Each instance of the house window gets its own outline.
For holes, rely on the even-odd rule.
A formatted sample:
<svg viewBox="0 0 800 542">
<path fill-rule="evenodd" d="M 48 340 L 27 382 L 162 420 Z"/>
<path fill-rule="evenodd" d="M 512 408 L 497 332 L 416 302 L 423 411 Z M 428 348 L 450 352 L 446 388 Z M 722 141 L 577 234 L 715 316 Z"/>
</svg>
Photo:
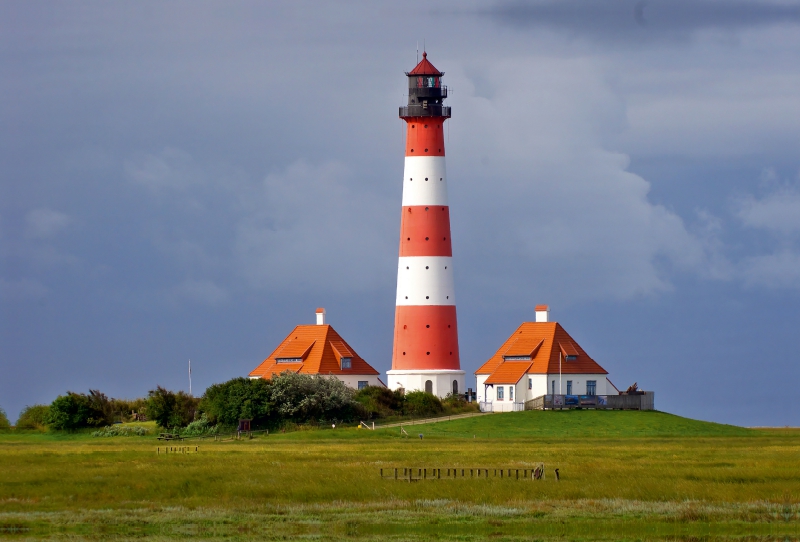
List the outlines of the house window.
<svg viewBox="0 0 800 542">
<path fill-rule="evenodd" d="M 302 363 L 303 359 L 301 358 L 276 358 L 276 363 Z"/>
<path fill-rule="evenodd" d="M 513 402 L 514 398 L 514 386 L 509 386 L 509 400 Z"/>
<path fill-rule="evenodd" d="M 528 389 L 531 390 L 532 390 L 532 378 L 529 377 L 528 382 Z"/>
<path fill-rule="evenodd" d="M 587 380 L 586 387 L 586 394 L 592 396 L 596 395 L 596 381 L 594 380 Z"/>
<path fill-rule="evenodd" d="M 551 394 L 554 395 L 555 395 L 555 380 L 551 381 Z"/>
<path fill-rule="evenodd" d="M 433 389 L 432 382 L 431 380 L 426 380 L 425 385 L 425 392 L 431 394 L 433 393 Z"/>
<path fill-rule="evenodd" d="M 498 386 L 497 389 L 497 400 L 500 401 L 504 400 L 504 387 L 502 386 Z"/>
<path fill-rule="evenodd" d="M 566 355 L 565 357 L 566 361 L 576 361 L 577 359 L 577 355 Z"/>
<path fill-rule="evenodd" d="M 346 369 L 351 369 L 352 362 L 352 358 L 348 357 L 342 357 L 340 361 L 341 363 L 341 369 L 345 370 Z"/>
<path fill-rule="evenodd" d="M 368 381 L 358 381 L 358 385 L 357 386 L 359 390 L 363 389 L 367 387 L 368 387 Z"/>
<path fill-rule="evenodd" d="M 570 380 L 568 380 L 566 386 L 567 386 L 566 391 L 567 389 L 566 394 L 568 395 L 572 395 L 572 381 Z"/>
</svg>

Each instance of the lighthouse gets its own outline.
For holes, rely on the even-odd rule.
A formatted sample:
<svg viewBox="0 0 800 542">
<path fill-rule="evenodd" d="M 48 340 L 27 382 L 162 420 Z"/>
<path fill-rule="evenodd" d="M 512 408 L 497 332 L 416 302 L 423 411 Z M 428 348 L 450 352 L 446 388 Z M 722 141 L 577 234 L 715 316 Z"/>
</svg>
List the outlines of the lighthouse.
<svg viewBox="0 0 800 542">
<path fill-rule="evenodd" d="M 451 115 L 451 108 L 443 104 L 448 88 L 441 83 L 444 73 L 435 68 L 423 51 L 423 59 L 408 73 L 408 105 L 400 107 L 399 115 L 406 123 L 406 138 L 396 303 L 392 368 L 387 374 L 389 387 L 393 389 L 403 388 L 407 391 L 424 391 L 442 397 L 464 391 L 464 371 L 460 369 L 450 219 L 445 161 L 444 123 Z"/>
</svg>

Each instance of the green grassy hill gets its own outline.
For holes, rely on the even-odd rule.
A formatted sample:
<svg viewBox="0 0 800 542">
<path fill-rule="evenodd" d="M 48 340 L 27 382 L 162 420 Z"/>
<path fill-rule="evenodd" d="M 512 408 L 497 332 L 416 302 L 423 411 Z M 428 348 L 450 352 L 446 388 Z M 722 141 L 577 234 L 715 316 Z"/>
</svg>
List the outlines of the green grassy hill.
<svg viewBox="0 0 800 542">
<path fill-rule="evenodd" d="M 757 435 L 759 431 L 735 426 L 695 420 L 657 411 L 564 410 L 560 411 L 530 411 L 495 414 L 410 427 L 406 429 L 413 437 L 422 432 L 426 437 L 442 436 L 492 438 L 516 438 L 533 437 L 556 438 L 595 437 L 681 437 L 742 436 Z M 388 428 L 384 431 L 400 431 Z"/>
</svg>

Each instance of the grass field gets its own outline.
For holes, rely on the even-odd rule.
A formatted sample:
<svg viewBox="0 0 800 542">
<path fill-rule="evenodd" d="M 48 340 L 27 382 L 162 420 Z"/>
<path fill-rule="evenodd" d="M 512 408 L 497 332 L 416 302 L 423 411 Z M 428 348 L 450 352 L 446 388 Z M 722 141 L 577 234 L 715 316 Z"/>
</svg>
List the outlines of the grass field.
<svg viewBox="0 0 800 542">
<path fill-rule="evenodd" d="M 217 538 L 415 540 L 527 540 L 531 539 L 618 540 L 718 539 L 723 540 L 800 540 L 800 430 L 755 430 L 695 421 L 656 412 L 565 411 L 497 414 L 408 428 L 411 438 L 401 438 L 399 427 L 372 431 L 349 428 L 294 432 L 232 442 L 200 441 L 198 453 L 157 455 L 156 448 L 165 446 L 151 437 L 93 438 L 84 434 L 0 434 L 0 536 L 15 538 L 213 539 Z M 479 479 L 408 482 L 379 479 L 379 468 L 530 468 L 540 461 L 547 465 L 546 480 Z M 561 481 L 554 480 L 553 469 L 560 468 Z"/>
</svg>

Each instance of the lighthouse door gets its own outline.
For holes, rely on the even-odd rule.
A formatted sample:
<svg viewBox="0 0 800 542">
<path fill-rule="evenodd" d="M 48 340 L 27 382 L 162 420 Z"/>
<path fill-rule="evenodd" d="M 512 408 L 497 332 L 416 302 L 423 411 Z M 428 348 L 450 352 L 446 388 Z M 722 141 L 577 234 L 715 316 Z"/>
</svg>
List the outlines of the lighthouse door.
<svg viewBox="0 0 800 542">
<path fill-rule="evenodd" d="M 430 380 L 426 380 L 425 385 L 425 392 L 431 394 L 433 393 L 432 381 Z"/>
</svg>

